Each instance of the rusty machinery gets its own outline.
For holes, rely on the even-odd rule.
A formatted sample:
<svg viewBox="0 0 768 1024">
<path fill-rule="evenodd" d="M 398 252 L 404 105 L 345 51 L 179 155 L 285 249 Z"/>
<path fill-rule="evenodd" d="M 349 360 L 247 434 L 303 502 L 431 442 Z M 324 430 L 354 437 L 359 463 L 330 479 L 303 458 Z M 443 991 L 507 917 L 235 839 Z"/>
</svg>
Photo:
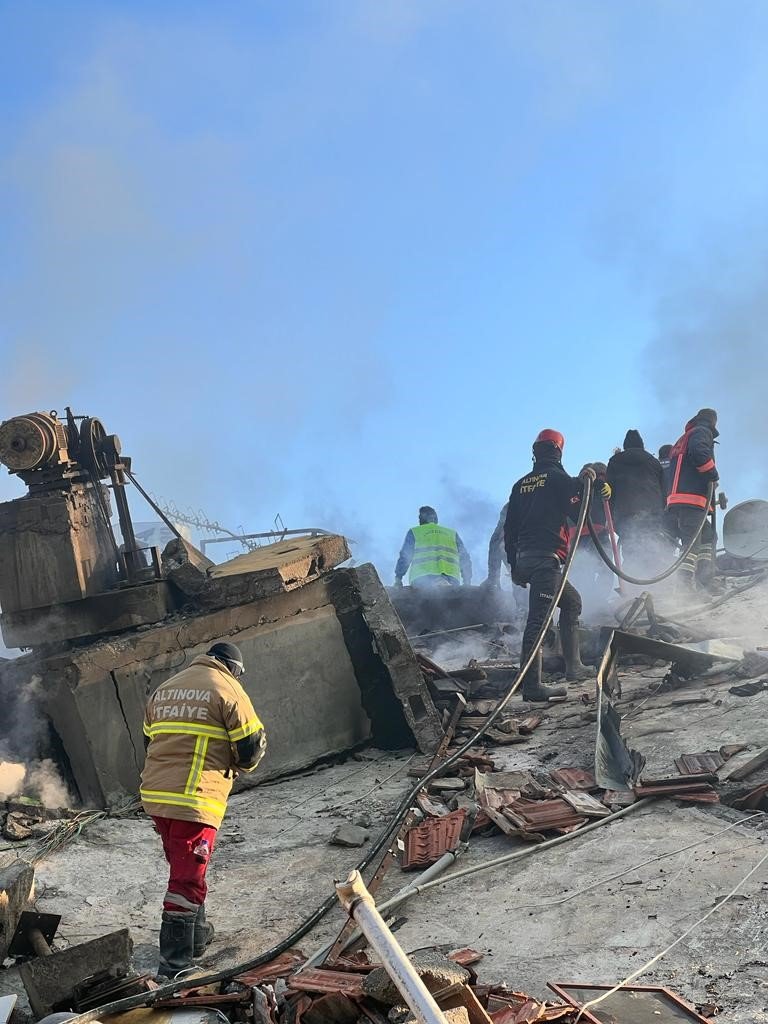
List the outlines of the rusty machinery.
<svg viewBox="0 0 768 1024">
<path fill-rule="evenodd" d="M 90 484 L 101 509 L 121 575 L 130 583 L 147 579 L 147 560 L 144 550 L 137 543 L 125 490 L 126 478 L 131 469 L 131 458 L 122 455 L 120 439 L 116 434 L 108 434 L 101 420 L 91 416 L 75 416 L 67 406 L 65 420 L 60 420 L 56 412 L 35 412 L 14 417 L 0 424 L 0 462 L 27 485 L 30 495 L 41 495 L 45 493 Z M 109 480 L 117 511 L 123 543 L 118 545 L 112 528 L 109 506 L 101 480 Z M 159 566 L 155 558 L 154 575 L 159 577 Z"/>
<path fill-rule="evenodd" d="M 126 493 L 126 484 L 131 481 L 177 537 L 178 531 L 133 478 L 130 458 L 122 454 L 119 436 L 108 433 L 100 419 L 90 416 L 75 416 L 69 408 L 61 419 L 55 411 L 26 413 L 0 423 L 0 463 L 24 482 L 29 492 L 23 497 L 0 504 L 0 602 L 4 617 L 39 613 L 45 608 L 161 579 L 159 550 L 142 548 L 137 542 Z M 121 537 L 119 542 L 111 521 L 110 494 L 114 499 Z"/>
</svg>

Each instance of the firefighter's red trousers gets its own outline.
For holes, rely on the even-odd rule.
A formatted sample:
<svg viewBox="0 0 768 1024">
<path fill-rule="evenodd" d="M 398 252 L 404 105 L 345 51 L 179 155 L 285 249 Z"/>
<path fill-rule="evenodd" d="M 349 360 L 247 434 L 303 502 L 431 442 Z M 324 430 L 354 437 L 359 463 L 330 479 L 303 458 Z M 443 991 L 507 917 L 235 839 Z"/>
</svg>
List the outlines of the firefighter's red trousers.
<svg viewBox="0 0 768 1024">
<path fill-rule="evenodd" d="M 173 911 L 186 910 L 195 911 L 204 903 L 207 893 L 206 874 L 211 854 L 215 844 L 217 829 L 200 823 L 153 816 L 153 821 L 162 840 L 165 856 L 170 868 L 169 880 L 163 904 L 163 909 Z M 205 841 L 208 845 L 208 856 L 193 852 Z"/>
</svg>

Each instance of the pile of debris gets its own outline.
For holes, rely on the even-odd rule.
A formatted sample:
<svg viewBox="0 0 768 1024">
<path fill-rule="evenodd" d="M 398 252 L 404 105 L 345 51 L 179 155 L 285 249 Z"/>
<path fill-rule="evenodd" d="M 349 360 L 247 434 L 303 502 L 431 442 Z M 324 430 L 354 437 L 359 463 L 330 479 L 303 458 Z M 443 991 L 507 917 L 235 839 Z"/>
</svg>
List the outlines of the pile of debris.
<svg viewBox="0 0 768 1024">
<path fill-rule="evenodd" d="M 131 969 L 133 946 L 128 929 L 124 928 L 66 948 L 52 948 L 61 919 L 60 915 L 36 912 L 33 906 L 35 873 L 31 864 L 18 860 L 10 866 L 0 869 L 0 963 L 8 957 L 17 960 L 32 1011 L 37 1020 L 58 1011 L 82 1012 L 116 998 L 148 991 L 153 984 L 148 976 L 136 975 Z M 13 1008 L 15 997 L 9 997 L 8 1016 Z"/>
<path fill-rule="evenodd" d="M 516 666 L 504 663 L 489 670 L 474 663 L 460 669 L 447 670 L 422 653 L 417 653 L 417 659 L 430 691 L 435 707 L 447 717 L 455 710 L 457 697 L 465 701 L 456 725 L 456 736 L 466 738 L 485 725 L 498 706 L 502 695 L 516 674 Z M 496 720 L 484 731 L 481 741 L 489 745 L 502 746 L 524 742 L 544 720 L 543 715 L 536 713 L 516 714 L 510 705 L 509 711 L 505 708 Z"/>
<path fill-rule="evenodd" d="M 210 1008 L 234 1021 L 272 1024 L 415 1024 L 416 1017 L 404 1002 L 388 971 L 364 950 L 335 960 L 332 968 L 304 968 L 305 958 L 299 950 L 289 950 L 267 965 L 238 976 L 229 982 L 201 988 L 190 987 L 177 995 L 154 1003 L 156 1008 Z M 611 986 L 550 982 L 549 988 L 560 997 L 555 1001 L 540 1000 L 502 984 L 481 984 L 473 968 L 484 956 L 471 948 L 428 947 L 411 952 L 407 957 L 438 1006 L 446 1024 L 531 1024 L 552 1021 L 574 1024 L 578 1019 L 594 1022 L 631 1018 L 613 1016 L 613 1008 L 638 1010 L 641 1003 L 649 1015 L 630 1019 L 672 1019 L 708 1023 L 695 1009 L 670 990 L 655 986 L 626 986 L 611 996 L 604 1006 L 611 1012 L 607 1019 L 602 1006 L 596 1017 L 581 1008 L 593 998 L 607 994 Z"/>
<path fill-rule="evenodd" d="M 423 820 L 405 833 L 400 865 L 404 870 L 427 867 L 458 847 L 472 833 L 488 834 L 497 831 L 526 841 L 541 842 L 551 835 L 565 835 L 597 819 L 606 817 L 640 799 L 667 797 L 690 803 L 719 803 L 716 787 L 721 781 L 718 773 L 730 758 L 746 749 L 744 744 L 729 744 L 716 751 L 684 754 L 675 760 L 678 776 L 656 778 L 644 776 L 627 790 L 612 790 L 599 786 L 591 772 L 575 767 L 499 771 L 487 755 L 470 749 L 445 776 L 435 778 L 416 798 Z M 741 779 L 768 762 L 768 749 L 728 776 L 728 781 Z M 761 785 L 735 805 L 752 809 L 768 798 L 768 785 Z M 426 764 L 414 764 L 409 772 L 416 777 L 424 774 Z"/>
<path fill-rule="evenodd" d="M 305 958 L 298 950 L 291 950 L 266 966 L 235 978 L 232 982 L 203 989 L 190 988 L 176 997 L 154 1003 L 158 1008 L 213 1006 L 228 1013 L 233 1021 L 253 1021 L 258 1024 L 353 1024 L 359 1021 L 374 1024 L 408 1024 L 415 1020 L 387 971 L 364 951 L 336 960 L 333 969 L 311 968 L 301 970 Z M 472 967 L 482 959 L 483 954 L 468 948 L 447 952 L 442 948 L 435 947 L 415 951 L 408 956 L 421 979 L 432 994 L 449 1024 L 527 1024 L 534 1021 L 575 1021 L 578 1011 L 571 1005 L 561 1002 L 543 1002 L 503 985 L 481 985 Z"/>
</svg>

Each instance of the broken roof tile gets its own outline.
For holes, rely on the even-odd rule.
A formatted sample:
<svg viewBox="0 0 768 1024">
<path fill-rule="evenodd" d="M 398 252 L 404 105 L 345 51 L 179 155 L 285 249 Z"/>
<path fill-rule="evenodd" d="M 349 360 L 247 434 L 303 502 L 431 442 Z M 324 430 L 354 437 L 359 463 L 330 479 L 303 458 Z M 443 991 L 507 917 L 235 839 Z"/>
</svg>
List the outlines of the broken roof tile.
<svg viewBox="0 0 768 1024">
<path fill-rule="evenodd" d="M 311 1005 L 303 1012 L 302 1019 L 305 1024 L 355 1024 L 359 1016 L 360 1010 L 358 1005 L 342 992 L 334 991 L 327 993 L 312 1001 Z"/>
<path fill-rule="evenodd" d="M 554 782 L 566 790 L 590 790 L 596 788 L 596 782 L 593 774 L 582 769 L 566 767 L 552 770 L 550 775 Z"/>
<path fill-rule="evenodd" d="M 461 832 L 467 812 L 462 808 L 439 818 L 428 818 L 421 824 L 410 829 L 405 835 L 401 866 L 405 870 L 426 867 L 434 863 L 444 854 L 457 848 Z"/>
<path fill-rule="evenodd" d="M 533 801 L 521 798 L 510 805 L 504 808 L 504 814 L 516 825 L 524 831 L 528 832 L 577 827 L 585 823 L 586 818 L 577 815 L 573 808 L 563 799 L 559 798 L 548 800 Z"/>
<path fill-rule="evenodd" d="M 669 778 L 644 780 L 633 788 L 637 797 L 662 796 L 676 797 L 681 794 L 702 793 L 714 792 L 710 783 L 712 779 L 712 775 L 701 775 L 697 776 L 685 776 Z"/>
<path fill-rule="evenodd" d="M 291 990 L 315 993 L 337 994 L 342 993 L 354 999 L 363 998 L 363 980 L 361 975 L 352 973 L 316 968 L 310 968 L 289 978 L 288 986 Z"/>
<path fill-rule="evenodd" d="M 468 967 L 478 962 L 483 959 L 484 954 L 478 951 L 468 947 L 465 947 L 451 951 L 447 954 L 449 959 L 462 966 Z"/>
<path fill-rule="evenodd" d="M 733 801 L 732 806 L 738 809 L 764 809 L 764 805 L 768 796 L 768 784 L 762 784 L 744 796 Z"/>
<path fill-rule="evenodd" d="M 530 714 L 522 720 L 518 722 L 518 726 L 519 732 L 523 735 L 527 735 L 531 733 L 543 723 L 544 717 L 539 714 Z"/>
<path fill-rule="evenodd" d="M 306 961 L 306 956 L 299 950 L 293 949 L 286 951 L 265 965 L 237 976 L 235 980 L 251 987 L 275 981 L 279 978 L 287 977 Z"/>
<path fill-rule="evenodd" d="M 563 797 L 574 809 L 578 814 L 590 817 L 606 817 L 611 813 L 609 808 L 603 803 L 583 790 L 564 791 Z"/>
<path fill-rule="evenodd" d="M 706 751 L 700 753 L 684 754 L 675 759 L 675 765 L 680 774 L 684 776 L 715 773 L 726 761 L 719 751 Z"/>
</svg>

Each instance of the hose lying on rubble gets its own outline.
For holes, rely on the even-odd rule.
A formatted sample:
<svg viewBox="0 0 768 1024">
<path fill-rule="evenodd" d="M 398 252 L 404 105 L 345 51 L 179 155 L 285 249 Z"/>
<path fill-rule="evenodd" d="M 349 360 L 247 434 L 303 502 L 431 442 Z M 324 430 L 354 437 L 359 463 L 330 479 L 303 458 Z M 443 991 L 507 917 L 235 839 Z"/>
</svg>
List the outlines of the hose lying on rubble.
<svg viewBox="0 0 768 1024">
<path fill-rule="evenodd" d="M 357 871 L 364 871 L 384 849 L 399 828 L 419 791 L 459 760 L 485 733 L 495 722 L 520 686 L 523 679 L 538 653 L 564 590 L 587 516 L 591 497 L 593 476 L 585 475 L 583 495 L 575 539 L 566 559 L 560 582 L 526 662 L 521 665 L 513 681 L 495 709 L 478 729 L 449 757 L 437 765 L 413 785 L 402 799 L 388 825 L 357 866 Z M 69 1024 L 86 1024 L 117 1013 L 152 1004 L 192 985 L 199 987 L 229 980 L 270 962 L 305 937 L 337 903 L 336 893 L 327 898 L 289 935 L 273 947 L 245 963 L 193 979 L 187 978 L 178 980 L 154 990 L 107 1003 L 72 1018 Z"/>
<path fill-rule="evenodd" d="M 673 574 L 681 565 L 693 549 L 697 542 L 706 522 L 712 502 L 714 498 L 715 484 L 710 483 L 706 504 L 701 521 L 692 539 L 675 562 L 664 572 L 655 577 L 647 579 L 636 578 L 627 574 L 615 564 L 604 550 L 596 533 L 592 520 L 591 515 L 587 515 L 587 526 L 595 547 L 601 559 L 620 579 L 631 584 L 642 586 L 652 585 L 661 582 Z"/>
</svg>

